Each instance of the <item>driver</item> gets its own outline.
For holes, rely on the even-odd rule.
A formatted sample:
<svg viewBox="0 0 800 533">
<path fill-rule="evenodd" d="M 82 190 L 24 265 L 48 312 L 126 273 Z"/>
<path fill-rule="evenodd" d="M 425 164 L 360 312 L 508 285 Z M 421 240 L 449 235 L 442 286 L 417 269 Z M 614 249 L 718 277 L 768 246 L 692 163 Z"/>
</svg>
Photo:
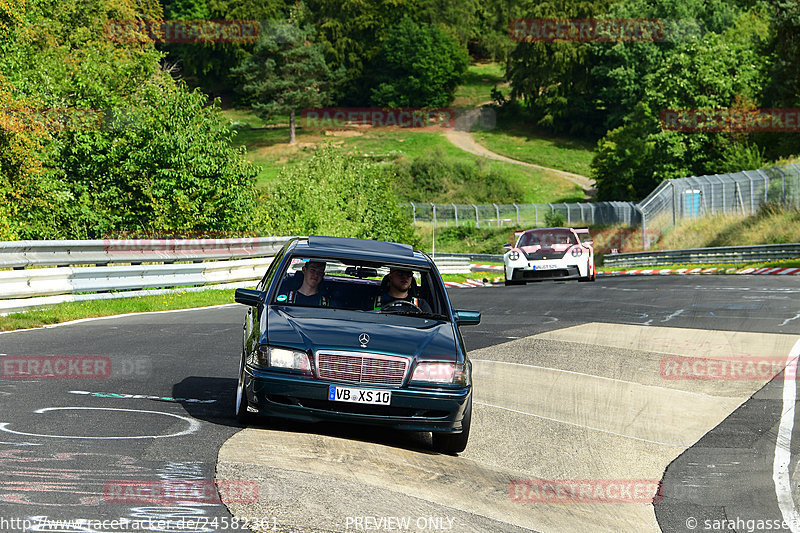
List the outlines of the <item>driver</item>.
<svg viewBox="0 0 800 533">
<path fill-rule="evenodd" d="M 295 291 L 290 291 L 286 298 L 286 302 L 290 304 L 313 306 L 329 307 L 330 303 L 327 297 L 319 292 L 319 287 L 324 278 L 326 266 L 326 262 L 317 260 L 308 260 L 302 268 L 303 276 L 302 285 Z"/>
<path fill-rule="evenodd" d="M 423 312 L 430 313 L 432 312 L 430 305 L 423 299 L 411 295 L 412 285 L 415 285 L 412 271 L 398 268 L 391 268 L 389 273 L 386 278 L 388 282 L 384 291 L 376 299 L 374 305 L 374 309 L 378 310 L 395 301 L 400 300 L 409 302 L 420 308 Z"/>
</svg>

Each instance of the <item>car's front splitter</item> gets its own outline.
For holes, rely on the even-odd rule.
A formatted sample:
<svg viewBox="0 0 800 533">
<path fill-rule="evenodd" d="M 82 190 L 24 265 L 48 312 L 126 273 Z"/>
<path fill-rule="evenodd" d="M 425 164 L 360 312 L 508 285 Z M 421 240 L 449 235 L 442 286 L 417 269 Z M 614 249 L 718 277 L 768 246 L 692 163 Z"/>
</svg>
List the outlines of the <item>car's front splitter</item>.
<svg viewBox="0 0 800 533">
<path fill-rule="evenodd" d="M 249 404 L 260 415 L 309 422 L 337 422 L 376 425 L 411 431 L 458 432 L 462 430 L 462 422 L 464 411 L 471 393 L 471 387 L 448 390 L 412 389 L 388 389 L 360 384 L 337 383 L 305 378 L 292 374 L 282 374 L 249 369 L 245 373 L 245 388 Z M 392 394 L 390 407 L 328 400 L 329 389 L 331 385 L 374 390 L 390 390 Z"/>
<path fill-rule="evenodd" d="M 573 280 L 582 278 L 578 265 L 566 265 L 553 269 L 515 268 L 511 271 L 511 276 L 506 278 L 512 281 L 532 281 L 555 280 Z"/>
</svg>

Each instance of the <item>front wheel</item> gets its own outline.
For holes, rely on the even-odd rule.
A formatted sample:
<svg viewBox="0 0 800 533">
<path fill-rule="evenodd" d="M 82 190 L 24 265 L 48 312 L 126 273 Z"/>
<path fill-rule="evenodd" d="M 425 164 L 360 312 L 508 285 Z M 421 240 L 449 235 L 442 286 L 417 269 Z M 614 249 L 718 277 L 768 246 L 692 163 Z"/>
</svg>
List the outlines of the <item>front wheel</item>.
<svg viewBox="0 0 800 533">
<path fill-rule="evenodd" d="M 247 399 L 247 394 L 245 389 L 244 376 L 244 356 L 242 356 L 236 392 L 235 416 L 238 422 L 244 425 L 250 424 L 253 420 L 253 416 L 247 410 L 249 403 Z"/>
<path fill-rule="evenodd" d="M 459 433 L 442 433 L 434 432 L 432 435 L 433 449 L 439 453 L 454 454 L 462 452 L 466 447 L 469 435 L 471 423 L 472 397 L 470 396 L 467 406 L 465 410 L 462 422 L 462 431 Z"/>
</svg>

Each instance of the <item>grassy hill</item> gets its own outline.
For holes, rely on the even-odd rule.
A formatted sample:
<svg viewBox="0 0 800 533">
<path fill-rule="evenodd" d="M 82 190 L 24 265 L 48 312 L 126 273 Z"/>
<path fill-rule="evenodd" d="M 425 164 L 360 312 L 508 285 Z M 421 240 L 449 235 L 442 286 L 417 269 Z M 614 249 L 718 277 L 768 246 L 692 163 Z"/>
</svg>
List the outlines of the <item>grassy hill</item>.
<svg viewBox="0 0 800 533">
<path fill-rule="evenodd" d="M 227 109 L 223 112 L 236 129 L 235 145 L 247 147 L 248 158 L 261 167 L 258 179 L 259 186 L 266 187 L 277 179 L 281 169 L 308 159 L 316 148 L 325 143 L 372 160 L 389 164 L 405 159 L 412 160 L 434 153 L 445 162 L 466 162 L 476 166 L 480 163 L 509 181 L 519 185 L 521 197 L 510 200 L 522 203 L 538 203 L 576 201 L 583 199 L 583 193 L 579 187 L 552 172 L 499 161 L 490 161 L 457 149 L 446 139 L 442 128 L 350 127 L 319 129 L 305 127 L 300 118 L 296 144 L 289 145 L 288 117 L 276 117 L 266 123 L 248 109 Z M 490 91 L 496 86 L 504 90 L 502 65 L 495 63 L 478 63 L 470 66 L 464 85 L 458 88 L 452 108 L 470 108 L 490 100 Z M 571 162 L 591 160 L 591 147 L 578 143 L 571 144 L 543 138 L 534 151 L 539 154 L 538 161 L 546 161 L 553 168 L 575 172 L 584 168 Z M 487 135 L 510 136 L 501 143 L 507 147 L 519 133 L 499 129 L 495 132 L 480 132 Z M 531 151 L 527 148 L 520 153 Z"/>
</svg>

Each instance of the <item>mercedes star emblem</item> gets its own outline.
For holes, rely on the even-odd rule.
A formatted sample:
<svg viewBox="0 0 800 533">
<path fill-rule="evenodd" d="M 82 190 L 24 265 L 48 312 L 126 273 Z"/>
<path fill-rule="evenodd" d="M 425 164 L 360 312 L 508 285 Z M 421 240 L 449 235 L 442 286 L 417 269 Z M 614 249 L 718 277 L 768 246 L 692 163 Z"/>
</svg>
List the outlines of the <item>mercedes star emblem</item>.
<svg viewBox="0 0 800 533">
<path fill-rule="evenodd" d="M 359 335 L 359 342 L 360 342 L 362 346 L 364 346 L 369 342 L 370 338 L 368 334 L 367 333 L 363 333 Z"/>
</svg>

